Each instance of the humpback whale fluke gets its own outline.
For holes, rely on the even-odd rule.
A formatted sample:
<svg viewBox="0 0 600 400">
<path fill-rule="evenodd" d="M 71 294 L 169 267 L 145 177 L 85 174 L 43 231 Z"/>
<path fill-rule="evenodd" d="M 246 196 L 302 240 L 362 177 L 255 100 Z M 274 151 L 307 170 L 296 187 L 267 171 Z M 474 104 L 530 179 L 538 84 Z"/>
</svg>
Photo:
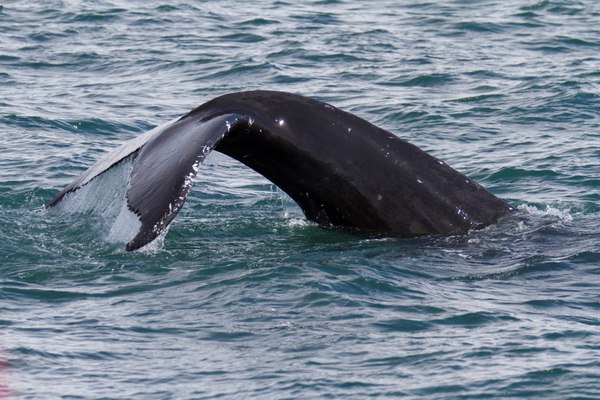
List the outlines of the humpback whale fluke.
<svg viewBox="0 0 600 400">
<path fill-rule="evenodd" d="M 290 93 L 266 91 L 251 91 L 223 95 L 202 105 L 178 119 L 156 128 L 132 140 L 104 157 L 58 194 L 47 206 L 53 207 L 68 193 L 77 190 L 130 155 L 135 156 L 127 195 L 127 205 L 141 220 L 139 232 L 127 245 L 126 250 L 135 250 L 154 240 L 175 217 L 183 205 L 199 166 L 213 149 L 240 161 L 264 176 L 288 194 L 300 207 L 308 219 L 324 227 L 346 228 L 369 233 L 386 234 L 410 237 L 429 234 L 456 234 L 487 226 L 512 210 L 510 206 L 467 177 L 417 147 L 354 115 L 319 101 Z"/>
</svg>

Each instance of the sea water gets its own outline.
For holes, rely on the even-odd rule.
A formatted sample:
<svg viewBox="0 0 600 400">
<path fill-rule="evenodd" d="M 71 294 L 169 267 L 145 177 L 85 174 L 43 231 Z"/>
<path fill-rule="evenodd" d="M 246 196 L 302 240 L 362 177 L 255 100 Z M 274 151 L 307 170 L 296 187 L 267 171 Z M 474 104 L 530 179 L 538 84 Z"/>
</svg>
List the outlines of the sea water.
<svg viewBox="0 0 600 400">
<path fill-rule="evenodd" d="M 600 392 L 600 3 L 593 0 L 423 1 L 218 1 L 7 1 L 0 4 L 0 397 L 41 399 L 68 398 L 391 398 L 599 398 Z M 214 152 L 200 169 L 187 204 L 165 234 L 148 249 L 127 254 L 122 244 L 137 221 L 123 221 L 123 203 L 115 198 L 127 189 L 127 165 L 89 186 L 87 198 L 72 196 L 66 209 L 45 210 L 51 198 L 103 155 L 119 145 L 223 93 L 252 89 L 282 90 L 310 96 L 347 110 L 413 143 L 477 181 L 518 209 L 518 216 L 468 235 L 411 239 L 372 238 L 321 229 L 306 221 L 298 207 L 274 185 L 239 163 Z"/>
</svg>

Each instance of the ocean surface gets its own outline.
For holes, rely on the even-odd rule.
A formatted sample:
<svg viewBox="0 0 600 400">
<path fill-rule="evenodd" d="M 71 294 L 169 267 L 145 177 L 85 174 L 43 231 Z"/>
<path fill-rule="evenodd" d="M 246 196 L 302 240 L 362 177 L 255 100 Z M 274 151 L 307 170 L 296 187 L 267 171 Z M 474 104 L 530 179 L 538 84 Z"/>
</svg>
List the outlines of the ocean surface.
<svg viewBox="0 0 600 400">
<path fill-rule="evenodd" d="M 367 1 L 196 1 L 4 1 L 0 4 L 0 398 L 31 399 L 79 398 L 176 399 L 427 398 L 434 399 L 515 398 L 600 399 L 600 3 L 595 0 Z M 45 210 L 52 197 L 107 152 L 130 139 L 223 93 L 251 89 L 283 90 L 313 97 L 358 115 L 416 145 L 474 179 L 518 209 L 517 214 L 483 230 L 453 237 L 372 238 L 321 229 L 306 220 L 294 202 L 266 179 L 234 160 L 214 152 L 200 170 L 187 204 L 163 237 L 143 251 L 128 253 L 113 231 L 114 210 L 101 199 L 90 205 L 90 198 L 124 190 L 127 176 L 118 168 L 89 186 L 95 191 L 86 201 L 74 195 L 68 208 Z"/>
</svg>

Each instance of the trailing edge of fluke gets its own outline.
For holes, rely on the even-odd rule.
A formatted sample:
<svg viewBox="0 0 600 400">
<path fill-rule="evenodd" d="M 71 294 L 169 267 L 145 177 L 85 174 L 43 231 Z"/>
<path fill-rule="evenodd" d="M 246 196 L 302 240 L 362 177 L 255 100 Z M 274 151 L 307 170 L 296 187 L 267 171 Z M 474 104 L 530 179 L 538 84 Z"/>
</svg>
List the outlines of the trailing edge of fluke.
<svg viewBox="0 0 600 400">
<path fill-rule="evenodd" d="M 52 207 L 62 200 L 66 193 L 75 191 L 129 156 L 134 156 L 127 197 L 127 207 L 139 217 L 142 226 L 125 248 L 133 251 L 153 241 L 175 217 L 183 205 L 199 166 L 213 149 L 232 157 L 263 175 L 284 191 L 300 206 L 307 218 L 320 226 L 347 229 L 360 232 L 411 237 L 430 234 L 459 234 L 491 224 L 512 210 L 510 206 L 467 177 L 417 147 L 354 115 L 319 101 L 290 93 L 267 91 L 250 91 L 223 95 L 202 105 L 178 119 L 156 128 L 126 143 L 101 159 L 57 195 L 47 206 Z"/>
</svg>

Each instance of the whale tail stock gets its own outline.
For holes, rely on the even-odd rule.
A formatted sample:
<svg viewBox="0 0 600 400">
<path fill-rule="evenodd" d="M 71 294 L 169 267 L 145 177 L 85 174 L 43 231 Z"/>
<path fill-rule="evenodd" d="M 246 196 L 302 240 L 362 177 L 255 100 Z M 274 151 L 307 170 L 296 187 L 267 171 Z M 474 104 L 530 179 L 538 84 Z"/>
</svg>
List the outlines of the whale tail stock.
<svg viewBox="0 0 600 400">
<path fill-rule="evenodd" d="M 141 226 L 134 238 L 126 245 L 126 250 L 135 250 L 154 240 L 175 217 L 183 205 L 199 166 L 212 149 L 221 152 L 245 164 L 270 180 L 288 194 L 300 207 L 308 219 L 324 227 L 337 227 L 371 233 L 410 236 L 463 233 L 492 224 L 513 209 L 478 184 L 417 147 L 356 116 L 319 101 L 288 93 L 264 91 L 252 91 L 224 95 L 204 104 L 180 118 L 145 133 L 105 156 L 58 194 L 47 206 L 52 207 L 62 200 L 65 194 L 75 191 L 129 156 L 135 157 L 126 196 L 128 208 L 138 216 Z"/>
</svg>

